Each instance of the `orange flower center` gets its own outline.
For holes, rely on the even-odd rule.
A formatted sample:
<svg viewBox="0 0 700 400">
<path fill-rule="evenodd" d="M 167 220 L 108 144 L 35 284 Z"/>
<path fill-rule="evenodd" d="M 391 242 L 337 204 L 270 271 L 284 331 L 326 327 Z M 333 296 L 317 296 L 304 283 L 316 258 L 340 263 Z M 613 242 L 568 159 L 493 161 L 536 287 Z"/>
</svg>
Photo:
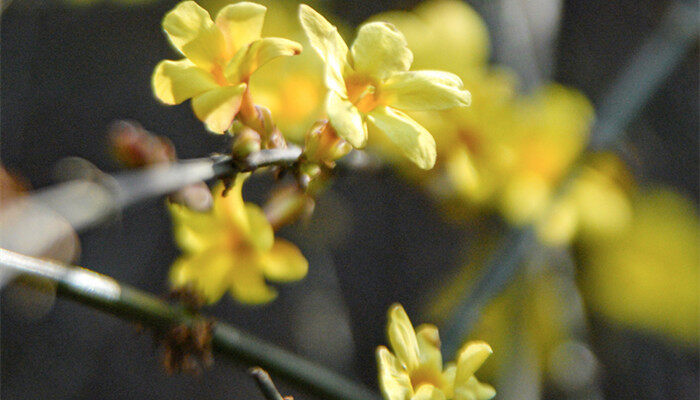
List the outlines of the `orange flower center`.
<svg viewBox="0 0 700 400">
<path fill-rule="evenodd" d="M 212 69 L 211 72 L 217 84 L 221 86 L 229 86 L 230 84 L 226 78 L 224 74 L 223 67 L 218 63 L 216 63 Z"/>
<path fill-rule="evenodd" d="M 353 75 L 345 80 L 349 101 L 358 108 L 361 113 L 366 113 L 380 105 L 379 99 L 378 86 L 374 81 L 367 77 L 357 74 L 359 75 Z"/>
</svg>

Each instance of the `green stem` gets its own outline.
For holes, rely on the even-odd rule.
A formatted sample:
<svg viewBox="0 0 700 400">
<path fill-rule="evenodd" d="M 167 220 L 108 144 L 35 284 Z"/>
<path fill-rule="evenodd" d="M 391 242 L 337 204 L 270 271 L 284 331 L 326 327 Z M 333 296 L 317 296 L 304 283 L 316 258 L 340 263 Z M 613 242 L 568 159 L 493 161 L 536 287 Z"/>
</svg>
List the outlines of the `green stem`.
<svg viewBox="0 0 700 400">
<path fill-rule="evenodd" d="M 155 296 L 126 285 L 121 284 L 112 278 L 81 267 L 68 267 L 64 265 L 23 255 L 0 248 L 0 268 L 15 274 L 28 275 L 47 279 L 57 284 L 57 294 L 93 308 L 152 328 L 165 328 L 180 324 L 191 325 L 200 317 L 189 314 L 179 307 L 172 306 Z M 216 323 L 213 328 L 212 348 L 218 353 L 249 365 L 259 365 L 305 390 L 322 398 L 333 400 L 376 400 L 380 397 L 368 389 L 340 375 L 276 346 L 263 341 L 224 323 Z"/>
</svg>

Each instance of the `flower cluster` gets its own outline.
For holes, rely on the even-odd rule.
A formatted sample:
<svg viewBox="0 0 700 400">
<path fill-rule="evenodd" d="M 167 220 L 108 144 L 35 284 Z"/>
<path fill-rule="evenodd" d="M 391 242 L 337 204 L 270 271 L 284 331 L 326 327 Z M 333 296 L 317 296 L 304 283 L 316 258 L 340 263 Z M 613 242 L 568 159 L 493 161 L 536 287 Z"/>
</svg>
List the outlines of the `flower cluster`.
<svg viewBox="0 0 700 400">
<path fill-rule="evenodd" d="M 172 284 L 177 287 L 190 287 L 200 294 L 210 303 L 218 301 L 226 291 L 230 291 L 234 298 L 244 303 L 255 304 L 268 302 L 276 297 L 276 291 L 266 284 L 266 280 L 285 282 L 299 280 L 306 275 L 308 263 L 297 247 L 288 242 L 274 237 L 274 232 L 263 211 L 257 205 L 243 202 L 241 190 L 247 174 L 239 174 L 227 194 L 223 195 L 223 184 L 214 189 L 214 205 L 210 212 L 197 212 L 177 204 L 169 204 L 173 220 L 176 240 L 184 253 L 174 264 L 170 276 Z"/>
<path fill-rule="evenodd" d="M 378 364 L 381 389 L 386 400 L 486 400 L 495 397 L 495 390 L 489 385 L 479 382 L 474 374 L 493 351 L 485 342 L 468 342 L 458 353 L 457 362 L 448 364 L 444 370 L 439 338 L 437 328 L 432 325 L 421 325 L 415 331 L 402 305 L 396 304 L 389 309 L 387 333 L 393 353 L 383 346 L 378 347 L 376 354 Z"/>
<path fill-rule="evenodd" d="M 250 77 L 258 68 L 277 57 L 294 55 L 301 52 L 301 44 L 281 38 L 260 38 L 266 10 L 264 6 L 248 2 L 232 4 L 220 10 L 213 22 L 208 13 L 193 1 L 186 1 L 179 4 L 164 17 L 162 26 L 171 43 L 185 58 L 177 61 L 164 60 L 156 66 L 152 79 L 153 90 L 157 98 L 166 104 L 175 105 L 192 98 L 192 107 L 197 117 L 204 122 L 209 130 L 221 134 L 229 128 L 241 107 Z"/>
</svg>

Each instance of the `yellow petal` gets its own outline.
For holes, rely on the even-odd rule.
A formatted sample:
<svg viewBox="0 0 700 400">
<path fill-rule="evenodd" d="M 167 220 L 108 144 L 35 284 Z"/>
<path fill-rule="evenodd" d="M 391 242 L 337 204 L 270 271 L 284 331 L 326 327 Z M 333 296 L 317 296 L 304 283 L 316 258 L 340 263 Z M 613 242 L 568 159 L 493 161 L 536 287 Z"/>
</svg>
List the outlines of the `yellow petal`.
<svg viewBox="0 0 700 400">
<path fill-rule="evenodd" d="M 365 146 L 367 141 L 367 129 L 357 108 L 347 100 L 343 99 L 335 91 L 329 91 L 326 100 L 326 110 L 331 124 L 340 137 L 346 140 L 356 148 L 361 148 Z"/>
<path fill-rule="evenodd" d="M 188 60 L 184 59 L 179 61 L 163 60 L 157 65 L 152 76 L 152 88 L 155 95 L 159 100 L 166 104 L 173 105 L 178 104 L 188 99 L 218 87 L 212 75 L 198 67 Z"/>
<path fill-rule="evenodd" d="M 253 42 L 244 49 L 241 49 L 233 58 L 226 67 L 225 73 L 226 77 L 229 82 L 239 82 L 246 81 L 254 71 L 266 63 L 278 57 L 285 56 L 291 56 L 299 54 L 303 48 L 299 43 L 289 40 L 281 38 L 263 38 Z"/>
<path fill-rule="evenodd" d="M 472 97 L 468 91 L 462 90 L 463 84 L 460 78 L 453 74 L 441 71 L 409 71 L 393 74 L 382 87 L 382 95 L 386 100 L 386 104 L 399 109 L 412 110 L 439 110 L 451 108 L 469 106 Z"/>
<path fill-rule="evenodd" d="M 266 252 L 272 249 L 274 241 L 274 232 L 272 227 L 262 209 L 255 204 L 250 203 L 246 203 L 245 208 L 248 230 L 247 228 L 246 236 L 255 249 L 262 252 Z"/>
<path fill-rule="evenodd" d="M 263 266 L 263 270 L 265 277 L 272 281 L 283 282 L 295 281 L 304 277 L 308 270 L 308 262 L 297 247 L 291 243 L 277 238 L 271 250 L 262 256 Z"/>
<path fill-rule="evenodd" d="M 241 302 L 251 304 L 262 304 L 272 301 L 277 295 L 276 291 L 267 285 L 264 278 L 259 253 L 255 251 L 247 252 L 238 252 L 235 256 L 234 266 L 228 279 L 233 297 Z"/>
<path fill-rule="evenodd" d="M 479 176 L 476 168 L 470 156 L 466 146 L 456 146 L 447 157 L 445 164 L 445 169 L 448 177 L 454 188 L 458 193 L 475 199 L 479 193 Z"/>
<path fill-rule="evenodd" d="M 246 84 L 241 84 L 236 86 L 227 86 L 208 91 L 193 98 L 192 102 L 192 106 L 196 116 L 205 123 L 207 129 L 215 133 L 222 133 L 231 126 L 232 122 L 239 110 L 243 94 L 246 88 Z"/>
<path fill-rule="evenodd" d="M 424 384 L 426 385 L 421 385 L 414 395 L 410 400 L 446 400 L 445 394 L 439 389 L 434 386 L 429 384 Z"/>
<path fill-rule="evenodd" d="M 266 12 L 267 8 L 259 4 L 248 2 L 238 2 L 240 3 L 231 4 L 221 9 L 217 15 L 216 20 L 216 24 L 221 31 L 228 45 L 228 50 L 231 55 L 235 54 L 242 48 L 254 41 L 260 38 Z"/>
<path fill-rule="evenodd" d="M 386 400 L 409 400 L 413 394 L 410 378 L 408 374 L 404 368 L 394 355 L 389 352 L 387 348 L 383 346 L 378 346 L 376 353 L 379 375 L 379 383 L 382 394 Z"/>
<path fill-rule="evenodd" d="M 436 159 L 436 147 L 434 139 L 427 130 L 405 114 L 389 107 L 378 107 L 368 113 L 368 119 L 377 129 L 381 131 L 396 145 L 403 151 L 404 155 L 422 169 L 430 169 L 434 166 Z"/>
<path fill-rule="evenodd" d="M 189 286 L 199 293 L 210 303 L 218 301 L 229 286 L 226 278 L 230 271 L 233 260 L 228 252 L 220 249 L 212 249 L 212 250 L 190 255 L 184 255 L 178 258 L 171 268 L 169 276 L 171 283 L 174 287 L 180 287 Z"/>
<path fill-rule="evenodd" d="M 442 388 L 443 391 L 448 398 L 453 398 L 454 390 L 454 386 L 457 368 L 453 361 L 452 363 L 447 364 L 442 374 L 442 379 L 445 384 Z"/>
<path fill-rule="evenodd" d="M 424 368 L 428 368 L 433 371 L 435 371 L 438 375 L 442 374 L 443 365 L 442 364 L 442 356 L 440 348 L 440 342 L 438 330 L 436 326 L 428 324 L 423 324 L 416 329 L 416 334 L 419 351 L 420 364 Z"/>
<path fill-rule="evenodd" d="M 490 385 L 479 382 L 476 378 L 472 376 L 466 382 L 455 388 L 454 396 L 454 400 L 489 400 L 496 396 L 496 390 Z"/>
<path fill-rule="evenodd" d="M 457 373 L 455 379 L 455 391 L 461 383 L 466 383 L 469 378 L 474 374 L 483 363 L 493 352 L 490 346 L 484 342 L 475 341 L 467 343 L 459 353 L 457 365 Z"/>
<path fill-rule="evenodd" d="M 343 96 L 347 96 L 345 85 L 343 77 L 343 73 L 348 67 L 347 63 L 348 47 L 338 32 L 336 27 L 331 24 L 322 16 L 310 7 L 301 3 L 299 10 L 299 16 L 301 24 L 310 43 L 325 63 L 325 81 L 327 88 Z"/>
<path fill-rule="evenodd" d="M 415 370 L 419 364 L 419 350 L 416 335 L 412 325 L 403 307 L 399 304 L 393 304 L 389 310 L 388 315 L 389 322 L 387 328 L 389 341 L 394 352 L 398 358 L 404 365 L 409 372 Z"/>
<path fill-rule="evenodd" d="M 350 51 L 354 70 L 360 73 L 366 74 L 380 81 L 388 78 L 391 73 L 409 70 L 413 56 L 407 45 L 405 38 L 393 25 L 383 22 L 373 22 L 363 25 L 360 29 Z"/>
<path fill-rule="evenodd" d="M 224 221 L 229 225 L 229 229 L 234 229 L 246 233 L 250 231 L 248 216 L 245 208 L 245 204 L 242 197 L 242 187 L 246 180 L 250 175 L 250 173 L 240 173 L 235 176 L 233 184 L 223 197 L 224 185 L 219 183 L 213 190 L 213 195 L 215 200 L 213 208 L 216 215 L 220 220 Z"/>
<path fill-rule="evenodd" d="M 200 252 L 210 247 L 214 247 L 221 243 L 223 227 L 220 220 L 215 217 L 210 211 L 204 213 L 191 210 L 183 205 L 168 203 L 168 207 L 170 211 L 173 222 L 173 228 L 175 240 L 181 249 L 185 252 Z"/>
<path fill-rule="evenodd" d="M 162 24 L 163 28 L 174 47 L 190 60 L 202 68 L 209 70 L 222 57 L 224 48 L 224 40 L 222 34 L 212 20 L 207 11 L 202 8 L 193 1 L 186 1 L 180 3 L 164 17 Z"/>
</svg>

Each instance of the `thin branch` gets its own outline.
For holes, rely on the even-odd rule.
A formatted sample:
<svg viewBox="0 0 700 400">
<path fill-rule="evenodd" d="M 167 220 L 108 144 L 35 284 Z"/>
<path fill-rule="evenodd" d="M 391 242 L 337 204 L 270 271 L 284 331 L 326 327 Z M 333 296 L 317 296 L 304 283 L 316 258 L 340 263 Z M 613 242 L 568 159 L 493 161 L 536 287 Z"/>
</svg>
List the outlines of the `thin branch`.
<svg viewBox="0 0 700 400">
<path fill-rule="evenodd" d="M 114 175 L 100 174 L 99 180 L 74 180 L 36 191 L 19 201 L 12 203 L 0 210 L 0 219 L 3 225 L 0 235 L 0 246 L 20 250 L 14 244 L 21 244 L 30 237 L 33 251 L 31 254 L 42 254 L 42 250 L 49 248 L 66 236 L 65 230 L 50 229 L 58 219 L 70 225 L 72 229 L 79 232 L 99 224 L 118 214 L 122 210 L 141 201 L 162 196 L 195 183 L 273 165 L 288 166 L 298 161 L 302 150 L 296 146 L 283 149 L 262 150 L 252 154 L 242 161 L 237 161 L 228 156 L 215 156 L 156 165 L 139 170 Z M 34 226 L 41 226 L 45 228 L 37 231 Z"/>
<path fill-rule="evenodd" d="M 154 328 L 166 328 L 182 324 L 190 326 L 201 318 L 186 312 L 180 307 L 175 307 L 152 295 L 129 286 L 121 284 L 112 278 L 81 267 L 68 267 L 64 265 L 23 255 L 0 248 L 0 268 L 6 272 L 44 278 L 57 284 L 57 294 L 101 311 Z M 212 333 L 213 350 L 220 354 L 249 365 L 259 365 L 305 390 L 322 398 L 334 400 L 376 400 L 380 397 L 368 389 L 338 374 L 304 359 L 292 353 L 254 337 L 224 323 L 215 323 Z"/>
<path fill-rule="evenodd" d="M 695 18 L 697 7 L 677 1 L 670 9 L 656 30 L 645 42 L 639 54 L 633 58 L 613 84 L 607 95 L 600 104 L 598 123 L 594 126 L 588 150 L 598 150 L 614 147 L 622 136 L 626 127 L 639 112 L 660 84 L 666 79 L 683 57 L 697 38 L 698 28 Z M 505 288 L 510 281 L 516 277 L 527 254 L 539 244 L 531 226 L 522 228 L 512 227 L 506 234 L 504 239 L 492 257 L 477 277 L 471 290 L 464 295 L 453 308 L 441 327 L 443 352 L 447 354 L 453 354 L 465 337 L 471 332 L 479 318 L 483 308 Z M 581 171 L 582 158 L 579 158 L 559 184 L 555 193 L 555 199 L 563 195 Z"/>
<path fill-rule="evenodd" d="M 259 367 L 254 367 L 248 370 L 250 375 L 254 378 L 258 386 L 266 400 L 285 400 L 281 395 L 276 388 L 269 375 L 266 371 Z"/>
</svg>

